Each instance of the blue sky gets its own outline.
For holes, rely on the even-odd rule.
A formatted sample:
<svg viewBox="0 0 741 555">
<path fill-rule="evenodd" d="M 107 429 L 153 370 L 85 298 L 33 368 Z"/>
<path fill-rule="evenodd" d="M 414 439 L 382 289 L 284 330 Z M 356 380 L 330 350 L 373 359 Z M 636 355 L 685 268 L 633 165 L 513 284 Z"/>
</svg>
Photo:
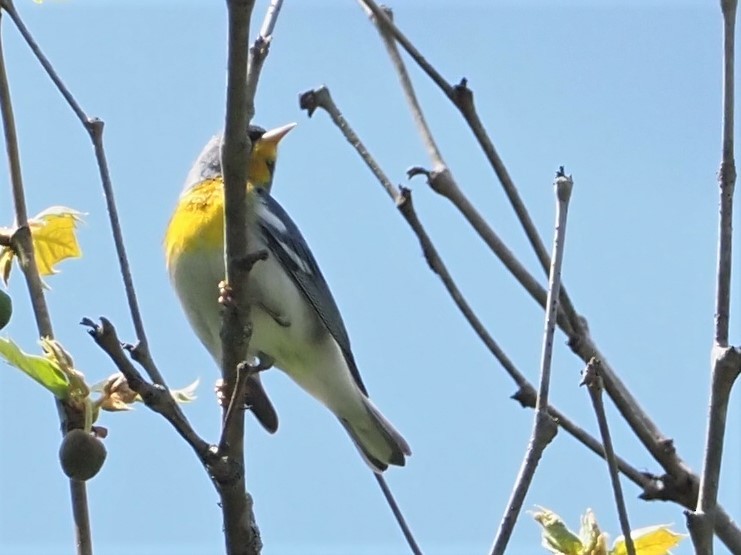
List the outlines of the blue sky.
<svg viewBox="0 0 741 555">
<path fill-rule="evenodd" d="M 560 164 L 575 176 L 563 277 L 571 295 L 610 362 L 692 467 L 701 469 L 714 305 L 717 193 L 715 176 L 720 152 L 720 14 L 716 2 L 646 3 L 440 2 L 394 2 L 397 23 L 451 82 L 468 77 L 482 118 L 548 245 L 555 211 L 551 181 Z M 322 112 L 309 119 L 298 108 L 298 93 L 326 83 L 340 108 L 392 179 L 401 184 L 408 166 L 429 164 L 378 36 L 354 2 L 285 3 L 258 92 L 256 122 L 267 127 L 300 122 L 283 144 L 273 192 L 305 233 L 340 306 L 362 374 L 374 401 L 406 436 L 414 453 L 407 467 L 386 474 L 426 554 L 483 553 L 491 544 L 526 445 L 533 415 L 508 399 L 515 388 L 472 332 L 425 263 L 414 237 L 376 182 Z M 187 326 L 164 269 L 161 238 L 189 167 L 205 142 L 223 126 L 225 67 L 225 8 L 219 2 L 22 2 L 17 3 L 33 33 L 84 108 L 106 121 L 106 146 L 134 276 L 155 358 L 174 387 L 202 378 L 199 399 L 185 410 L 198 431 L 211 442 L 217 439 L 219 414 L 210 389 L 218 371 Z M 247 474 L 267 554 L 407 553 L 405 545 L 368 469 L 332 416 L 276 370 L 263 378 L 282 419 L 279 433 L 269 437 L 250 418 L 247 435 Z M 2 23 L 30 213 L 61 203 L 89 214 L 79 233 L 85 258 L 64 263 L 48 296 L 56 333 L 93 383 L 114 370 L 77 323 L 83 317 L 106 315 L 117 325 L 122 338 L 133 339 L 89 139 L 6 20 Z M 129 414 L 104 414 L 99 423 L 109 428 L 108 462 L 89 487 L 96 554 L 218 553 L 223 547 L 216 494 L 192 453 L 163 420 L 141 407 Z M 30 380 L 6 367 L 0 371 L 0 555 L 70 553 L 72 538 L 67 484 L 57 464 L 58 426 L 52 399 Z M 526 375 L 536 381 L 544 317 L 452 207 L 418 180 L 411 183 L 418 212 L 458 283 L 494 337 Z M 447 162 L 472 202 L 535 275 L 543 277 L 495 177 L 457 113 L 415 67 L 409 69 Z M 574 528 L 586 507 L 593 508 L 606 531 L 619 534 L 605 464 L 562 432 L 545 454 L 525 506 L 543 505 L 560 513 Z M 557 335 L 552 403 L 595 434 L 597 429 L 586 392 L 578 386 L 582 366 Z M 737 387 L 729 423 L 720 499 L 737 520 L 741 515 L 741 414 Z M 685 519 L 676 505 L 639 502 L 637 488 L 625 484 L 633 528 L 672 522 L 683 532 Z M 34 349 L 34 327 L 22 279 L 15 273 L 9 287 L 17 309 L 6 333 L 28 350 Z M 660 471 L 609 407 L 617 451 L 639 469 Z M 539 529 L 523 515 L 508 552 L 538 553 Z M 0 220 L 13 220 L 4 159 Z M 741 343 L 739 287 L 734 288 L 732 342 Z M 260 2 L 254 19 L 260 23 L 266 2 Z M 676 553 L 691 553 L 688 541 Z M 734 286 L 741 273 L 737 255 Z"/>
</svg>

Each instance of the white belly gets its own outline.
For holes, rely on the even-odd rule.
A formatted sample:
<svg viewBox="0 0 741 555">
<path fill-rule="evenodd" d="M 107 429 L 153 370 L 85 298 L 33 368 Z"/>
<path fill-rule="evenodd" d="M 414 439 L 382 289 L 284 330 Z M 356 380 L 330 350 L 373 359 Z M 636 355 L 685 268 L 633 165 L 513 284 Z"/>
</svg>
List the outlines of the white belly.
<svg viewBox="0 0 741 555">
<path fill-rule="evenodd" d="M 289 276 L 280 268 L 277 260 L 270 257 L 265 261 L 258 262 L 250 273 L 247 291 L 250 303 L 253 331 L 248 354 L 256 356 L 263 352 L 272 358 L 276 367 L 281 369 L 303 388 L 337 414 L 356 409 L 361 395 L 351 375 L 339 347 Z M 169 269 L 172 282 L 192 327 L 217 363 L 221 364 L 221 308 L 218 302 L 218 285 L 224 275 L 223 257 L 219 252 L 205 254 L 201 252 L 196 254 L 183 253 Z M 281 325 L 269 312 L 276 313 L 288 326 Z"/>
</svg>

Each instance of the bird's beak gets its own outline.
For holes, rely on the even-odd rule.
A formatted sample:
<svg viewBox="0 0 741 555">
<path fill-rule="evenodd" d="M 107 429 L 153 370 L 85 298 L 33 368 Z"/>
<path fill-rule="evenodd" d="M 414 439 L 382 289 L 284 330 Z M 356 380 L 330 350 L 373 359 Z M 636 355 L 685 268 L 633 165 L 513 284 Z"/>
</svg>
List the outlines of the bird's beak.
<svg viewBox="0 0 741 555">
<path fill-rule="evenodd" d="M 276 144 L 289 132 L 298 124 L 296 123 L 290 123 L 283 126 L 266 131 L 260 139 L 261 142 L 270 142 Z"/>
</svg>

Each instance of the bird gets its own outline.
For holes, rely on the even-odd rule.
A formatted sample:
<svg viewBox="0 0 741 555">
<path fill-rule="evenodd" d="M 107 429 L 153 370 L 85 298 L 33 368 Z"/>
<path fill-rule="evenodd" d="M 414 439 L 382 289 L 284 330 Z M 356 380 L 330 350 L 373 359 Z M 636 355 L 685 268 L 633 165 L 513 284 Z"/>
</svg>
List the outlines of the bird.
<svg viewBox="0 0 741 555">
<path fill-rule="evenodd" d="M 298 227 L 271 193 L 279 142 L 296 124 L 289 124 L 268 131 L 252 124 L 249 129 L 252 148 L 247 161 L 247 231 L 249 252 L 267 251 L 267 259 L 255 263 L 249 274 L 244 294 L 249 305 L 252 333 L 247 355 L 269 363 L 283 372 L 336 416 L 373 472 L 382 473 L 389 465 L 404 466 L 411 450 L 407 442 L 371 401 L 352 352 L 348 333 L 336 303 L 313 255 Z M 221 308 L 217 292 L 225 275 L 224 252 L 224 199 L 221 163 L 221 136 L 215 136 L 205 147 L 192 166 L 166 231 L 164 243 L 166 265 L 172 285 L 193 330 L 219 366 L 221 362 Z M 279 428 L 277 414 L 263 387 L 257 374 L 248 381 L 246 403 L 264 428 L 272 434 Z"/>
</svg>

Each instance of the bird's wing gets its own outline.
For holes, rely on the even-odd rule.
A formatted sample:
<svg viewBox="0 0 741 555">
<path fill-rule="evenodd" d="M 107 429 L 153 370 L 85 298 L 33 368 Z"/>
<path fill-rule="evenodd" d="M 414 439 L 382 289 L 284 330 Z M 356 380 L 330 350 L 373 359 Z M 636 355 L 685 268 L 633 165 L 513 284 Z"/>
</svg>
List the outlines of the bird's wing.
<svg viewBox="0 0 741 555">
<path fill-rule="evenodd" d="M 287 213 L 273 197 L 262 189 L 257 189 L 263 204 L 260 214 L 260 228 L 270 250 L 271 256 L 275 256 L 279 262 L 317 313 L 329 332 L 337 342 L 346 360 L 355 381 L 363 393 L 368 395 L 350 349 L 350 340 L 338 308 L 314 257 L 298 228 Z"/>
</svg>

